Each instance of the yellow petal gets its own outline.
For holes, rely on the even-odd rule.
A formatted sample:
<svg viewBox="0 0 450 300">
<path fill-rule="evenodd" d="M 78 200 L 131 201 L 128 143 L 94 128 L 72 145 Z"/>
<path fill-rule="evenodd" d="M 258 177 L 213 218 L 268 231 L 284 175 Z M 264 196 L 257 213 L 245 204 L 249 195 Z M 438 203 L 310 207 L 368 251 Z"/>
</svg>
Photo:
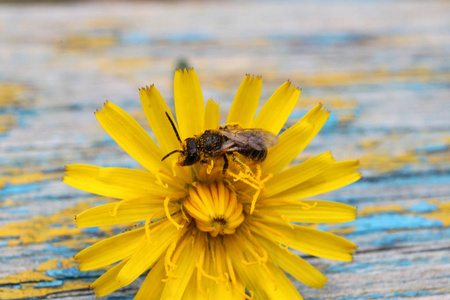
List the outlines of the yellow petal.
<svg viewBox="0 0 450 300">
<path fill-rule="evenodd" d="M 275 289 L 274 283 L 271 279 L 264 276 L 265 270 L 261 266 L 257 265 L 243 265 L 241 259 L 236 255 L 236 251 L 229 243 L 223 244 L 226 248 L 226 252 L 231 261 L 237 276 L 242 281 L 245 286 L 246 290 L 255 298 L 252 299 L 276 299 L 270 297 L 270 292 Z M 269 291 L 265 290 L 270 287 Z"/>
<path fill-rule="evenodd" d="M 146 278 L 142 284 L 138 292 L 134 298 L 134 300 L 160 299 L 161 294 L 165 285 L 166 284 L 162 281 L 166 276 L 164 266 L 164 260 L 162 257 L 153 267 L 148 274 Z"/>
<path fill-rule="evenodd" d="M 272 262 L 268 262 L 267 267 L 274 278 L 277 284 L 277 289 L 275 292 L 275 297 L 272 299 L 284 299 L 303 300 L 303 298 L 289 279 L 279 267 L 275 266 Z"/>
<path fill-rule="evenodd" d="M 127 199 L 117 203 L 111 203 L 98 206 L 89 209 L 77 215 L 76 220 L 77 227 L 81 228 L 84 227 L 90 227 L 122 224 L 126 223 L 144 221 L 152 215 L 153 219 L 158 219 L 165 216 L 165 213 L 163 204 L 164 198 L 142 197 L 141 198 Z M 169 211 L 173 213 L 180 209 L 176 206 L 169 206 Z"/>
<path fill-rule="evenodd" d="M 155 177 L 150 173 L 145 171 L 122 168 L 110 167 L 105 168 L 96 166 L 79 164 L 66 165 L 66 175 L 62 180 L 67 184 L 73 187 L 92 193 L 100 195 L 119 199 L 132 198 L 147 196 L 164 197 L 169 189 L 172 191 L 174 190 L 170 188 L 165 189 L 161 186 L 155 183 Z"/>
<path fill-rule="evenodd" d="M 142 88 L 139 90 L 141 102 L 144 111 L 148 122 L 163 153 L 167 153 L 180 148 L 180 142 L 177 138 L 171 124 L 166 115 L 167 112 L 173 121 L 174 119 L 166 103 L 160 93 L 152 84 L 150 87 Z"/>
<path fill-rule="evenodd" d="M 220 120 L 220 114 L 219 103 L 215 103 L 212 99 L 208 99 L 206 106 L 205 115 L 205 121 L 204 128 L 207 129 L 218 129 Z"/>
<path fill-rule="evenodd" d="M 233 257 L 234 251 L 231 247 L 227 247 L 227 251 L 232 255 L 233 259 L 233 264 L 240 279 L 243 280 L 247 290 L 254 295 L 254 299 L 302 299 L 301 295 L 297 291 L 290 281 L 279 268 L 275 266 L 270 262 L 266 262 L 264 267 L 258 264 L 248 265 L 244 265 L 240 259 L 235 254 Z M 243 244 L 242 247 L 246 247 Z"/>
<path fill-rule="evenodd" d="M 205 273 L 217 278 L 226 276 L 226 280 L 219 280 L 217 281 L 208 279 L 204 277 L 199 281 L 197 276 L 192 276 L 190 281 L 187 286 L 182 299 L 185 300 L 208 300 L 212 299 L 229 300 L 245 300 L 245 288 L 240 281 L 233 283 L 231 279 L 230 280 L 229 270 L 224 270 L 222 267 L 227 264 L 227 260 L 222 250 L 219 254 L 213 250 L 211 252 L 209 247 L 206 248 L 203 256 L 204 260 L 202 267 Z M 211 249 L 214 249 L 214 245 L 211 243 Z M 225 271 L 228 275 L 223 275 Z"/>
<path fill-rule="evenodd" d="M 260 128 L 271 132 L 277 135 L 284 125 L 296 104 L 300 95 L 301 89 L 291 86 L 291 82 L 288 81 L 281 86 L 275 92 L 266 102 L 252 123 L 252 128 Z"/>
<path fill-rule="evenodd" d="M 311 141 L 317 134 L 323 126 L 328 118 L 329 112 L 324 110 L 323 104 L 319 104 L 305 115 L 302 119 L 285 131 L 279 136 L 279 142 L 274 146 L 268 149 L 268 154 L 266 159 L 261 166 L 264 171 L 264 174 L 271 173 L 277 173 L 283 169 L 291 163 Z"/>
<path fill-rule="evenodd" d="M 293 284 L 280 268 L 275 265 L 271 262 L 266 263 L 266 264 L 273 277 L 277 284 L 277 288 L 272 299 L 285 299 L 302 300 L 302 297 Z"/>
<path fill-rule="evenodd" d="M 270 180 L 265 184 L 265 192 L 261 198 L 264 199 L 278 194 L 312 178 L 322 173 L 333 164 L 334 160 L 329 151 L 309 159 L 298 165 L 290 168 L 277 174 Z"/>
<path fill-rule="evenodd" d="M 169 165 L 161 163 L 161 159 L 165 154 L 141 126 L 132 117 L 119 107 L 112 103 L 107 101 L 101 111 L 96 111 L 96 116 L 99 122 L 105 130 L 125 151 L 145 168 L 151 172 L 155 173 L 162 169 L 170 172 Z"/>
<path fill-rule="evenodd" d="M 357 247 L 355 244 L 343 238 L 331 233 L 325 232 L 309 227 L 297 225 L 288 226 L 288 225 L 276 222 L 269 222 L 264 221 L 260 222 L 256 222 L 251 228 L 256 234 L 289 247 L 317 257 L 327 258 L 342 261 L 352 261 L 352 255 Z M 273 233 L 278 231 L 278 234 Z"/>
<path fill-rule="evenodd" d="M 124 260 L 110 269 L 101 276 L 90 285 L 90 288 L 95 291 L 97 297 L 102 297 L 111 293 L 120 288 L 121 286 L 118 281 L 115 280 L 116 275 L 117 275 L 126 263 L 127 263 L 128 259 Z"/>
<path fill-rule="evenodd" d="M 185 247 L 181 253 L 179 257 L 177 262 L 177 266 L 172 273 L 173 277 L 168 281 L 167 281 L 161 296 L 161 299 L 173 300 L 177 300 L 181 299 L 192 276 L 195 268 L 194 259 L 194 250 L 192 246 L 195 238 L 191 236 Z"/>
<path fill-rule="evenodd" d="M 262 76 L 246 75 L 239 88 L 235 96 L 229 112 L 227 120 L 227 124 L 235 123 L 239 123 L 242 127 L 247 128 L 251 126 L 257 110 L 262 88 Z"/>
<path fill-rule="evenodd" d="M 257 209 L 261 211 L 261 213 L 278 214 L 288 217 L 290 222 L 311 223 L 339 223 L 352 221 L 356 219 L 356 208 L 346 204 L 336 202 L 319 200 L 301 200 L 303 201 L 293 200 L 266 199 L 264 200 L 259 200 L 257 204 Z"/>
<path fill-rule="evenodd" d="M 355 160 L 350 160 L 348 161 L 336 162 L 322 173 L 317 176 L 298 185 L 277 195 L 278 198 L 289 199 L 301 199 L 314 196 L 328 192 L 342 187 L 352 183 L 360 179 L 362 174 L 354 172 L 359 169 L 359 162 Z"/>
<path fill-rule="evenodd" d="M 132 254 L 139 242 L 144 236 L 144 229 L 142 228 L 120 234 L 98 242 L 75 255 L 75 260 L 80 263 L 79 270 L 84 271 L 96 269 L 106 266 L 128 257 Z"/>
<path fill-rule="evenodd" d="M 244 300 L 245 290 L 244 286 L 239 282 L 234 287 L 231 282 L 220 282 L 222 281 L 217 282 L 210 280 L 207 282 L 209 283 L 210 299 L 233 300 L 240 300 L 238 299 Z"/>
<path fill-rule="evenodd" d="M 174 97 L 176 113 L 180 136 L 182 140 L 195 135 L 201 134 L 204 130 L 204 124 L 205 106 L 199 81 L 195 70 L 192 68 L 188 70 L 176 70 L 174 81 Z"/>
<path fill-rule="evenodd" d="M 211 294 L 209 291 L 208 295 L 204 287 L 206 284 L 205 280 L 201 281 L 201 283 L 199 286 L 197 280 L 197 276 L 191 276 L 190 282 L 187 285 L 182 298 L 184 300 L 206 300 L 211 299 Z M 203 293 L 199 292 L 199 287 L 202 289 Z"/>
<path fill-rule="evenodd" d="M 295 254 L 288 250 L 282 249 L 276 244 L 262 237 L 258 239 L 264 247 L 268 253 L 270 260 L 280 267 L 285 271 L 293 276 L 298 280 L 307 285 L 314 288 L 323 288 L 328 279 L 319 271 L 303 259 Z"/>
<path fill-rule="evenodd" d="M 167 248 L 172 241 L 173 238 L 175 238 L 177 229 L 173 224 L 166 219 L 161 221 L 161 228 L 150 235 L 150 240 L 147 238 L 141 240 L 135 251 L 121 271 L 117 274 L 116 279 L 122 287 L 129 284 L 154 265 L 156 261 Z M 158 226 L 153 223 L 150 227 Z M 181 219 L 178 215 L 177 219 L 178 221 Z"/>
</svg>

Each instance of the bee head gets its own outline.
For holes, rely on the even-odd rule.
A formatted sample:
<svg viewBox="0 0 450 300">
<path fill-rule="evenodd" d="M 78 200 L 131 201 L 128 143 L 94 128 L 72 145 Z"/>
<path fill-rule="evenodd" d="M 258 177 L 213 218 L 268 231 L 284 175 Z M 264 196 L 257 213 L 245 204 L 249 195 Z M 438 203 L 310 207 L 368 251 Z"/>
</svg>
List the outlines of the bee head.
<svg viewBox="0 0 450 300">
<path fill-rule="evenodd" d="M 179 160 L 180 165 L 183 166 L 189 166 L 194 164 L 200 160 L 200 157 L 197 150 L 196 139 L 194 138 L 186 138 L 184 142 L 182 144 L 182 149 L 181 154 Z"/>
<path fill-rule="evenodd" d="M 176 150 L 172 151 L 163 157 L 160 161 L 164 161 L 166 158 L 175 153 L 180 153 L 179 157 L 178 162 L 181 166 L 189 166 L 194 164 L 200 160 L 200 157 L 197 151 L 196 138 L 187 138 L 182 142 L 179 135 L 175 125 L 170 116 L 168 112 L 165 113 L 172 127 L 177 138 L 181 145 L 182 150 Z"/>
</svg>

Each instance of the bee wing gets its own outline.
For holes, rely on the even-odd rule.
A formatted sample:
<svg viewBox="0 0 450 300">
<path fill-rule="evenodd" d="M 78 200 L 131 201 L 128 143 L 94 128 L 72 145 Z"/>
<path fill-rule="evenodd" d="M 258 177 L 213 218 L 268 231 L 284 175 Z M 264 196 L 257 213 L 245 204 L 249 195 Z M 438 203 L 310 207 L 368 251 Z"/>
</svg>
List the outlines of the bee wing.
<svg viewBox="0 0 450 300">
<path fill-rule="evenodd" d="M 235 142 L 231 139 L 223 143 L 218 151 L 219 152 L 231 152 L 239 150 L 241 147 L 237 146 Z"/>
<path fill-rule="evenodd" d="M 278 141 L 278 137 L 272 133 L 261 129 L 238 129 L 236 130 L 221 130 L 220 133 L 228 138 L 232 141 L 234 145 L 229 145 L 229 142 L 224 143 L 223 148 L 227 143 L 228 151 L 235 151 L 241 148 L 250 147 L 256 150 L 261 150 L 274 146 Z"/>
</svg>

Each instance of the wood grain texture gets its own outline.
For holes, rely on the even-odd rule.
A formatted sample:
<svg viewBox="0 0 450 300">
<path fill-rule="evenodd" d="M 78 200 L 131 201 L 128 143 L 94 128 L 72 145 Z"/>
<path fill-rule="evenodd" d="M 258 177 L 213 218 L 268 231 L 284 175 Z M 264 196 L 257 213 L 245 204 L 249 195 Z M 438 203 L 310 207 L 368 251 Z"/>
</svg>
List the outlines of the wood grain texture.
<svg viewBox="0 0 450 300">
<path fill-rule="evenodd" d="M 354 222 L 318 228 L 340 234 L 359 245 L 354 261 L 347 263 L 308 257 L 308 261 L 319 268 L 330 279 L 323 290 L 315 290 L 295 282 L 305 299 L 450 299 L 450 33 L 449 2 L 442 1 L 336 1 L 298 2 L 294 1 L 234 2 L 146 3 L 65 2 L 60 4 L 0 4 L 0 299 L 94 299 L 93 293 L 86 287 L 105 271 L 79 272 L 71 257 L 87 245 L 124 230 L 119 227 L 76 229 L 72 217 L 89 207 L 110 201 L 66 186 L 60 180 L 65 164 L 78 163 L 136 168 L 138 164 L 127 156 L 101 128 L 92 113 L 108 99 L 129 112 L 148 130 L 137 88 L 154 83 L 173 109 L 173 70 L 182 60 L 195 67 L 206 99 L 211 98 L 220 103 L 222 125 L 238 86 L 246 73 L 263 75 L 263 101 L 286 79 L 302 87 L 301 100 L 288 121 L 290 125 L 320 101 L 332 112 L 325 127 L 298 159 L 302 160 L 330 150 L 336 159 L 360 158 L 364 179 L 343 189 L 325 194 L 321 198 L 358 206 L 359 218 Z M 115 293 L 107 299 L 131 299 L 139 287 L 141 279 Z"/>
</svg>

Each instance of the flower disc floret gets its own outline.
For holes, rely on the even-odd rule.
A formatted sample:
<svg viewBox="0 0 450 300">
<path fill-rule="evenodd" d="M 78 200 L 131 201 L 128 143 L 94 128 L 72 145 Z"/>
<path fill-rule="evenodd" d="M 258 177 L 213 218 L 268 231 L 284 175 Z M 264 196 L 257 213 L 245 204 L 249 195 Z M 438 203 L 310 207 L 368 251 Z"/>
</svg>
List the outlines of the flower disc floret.
<svg viewBox="0 0 450 300">
<path fill-rule="evenodd" d="M 209 232 L 214 238 L 219 234 L 233 234 L 238 226 L 244 221 L 243 206 L 238 200 L 235 192 L 227 187 L 222 181 L 210 183 L 199 183 L 189 188 L 189 195 L 184 202 L 184 207 L 189 215 L 194 219 L 198 229 L 205 232 Z"/>
</svg>

